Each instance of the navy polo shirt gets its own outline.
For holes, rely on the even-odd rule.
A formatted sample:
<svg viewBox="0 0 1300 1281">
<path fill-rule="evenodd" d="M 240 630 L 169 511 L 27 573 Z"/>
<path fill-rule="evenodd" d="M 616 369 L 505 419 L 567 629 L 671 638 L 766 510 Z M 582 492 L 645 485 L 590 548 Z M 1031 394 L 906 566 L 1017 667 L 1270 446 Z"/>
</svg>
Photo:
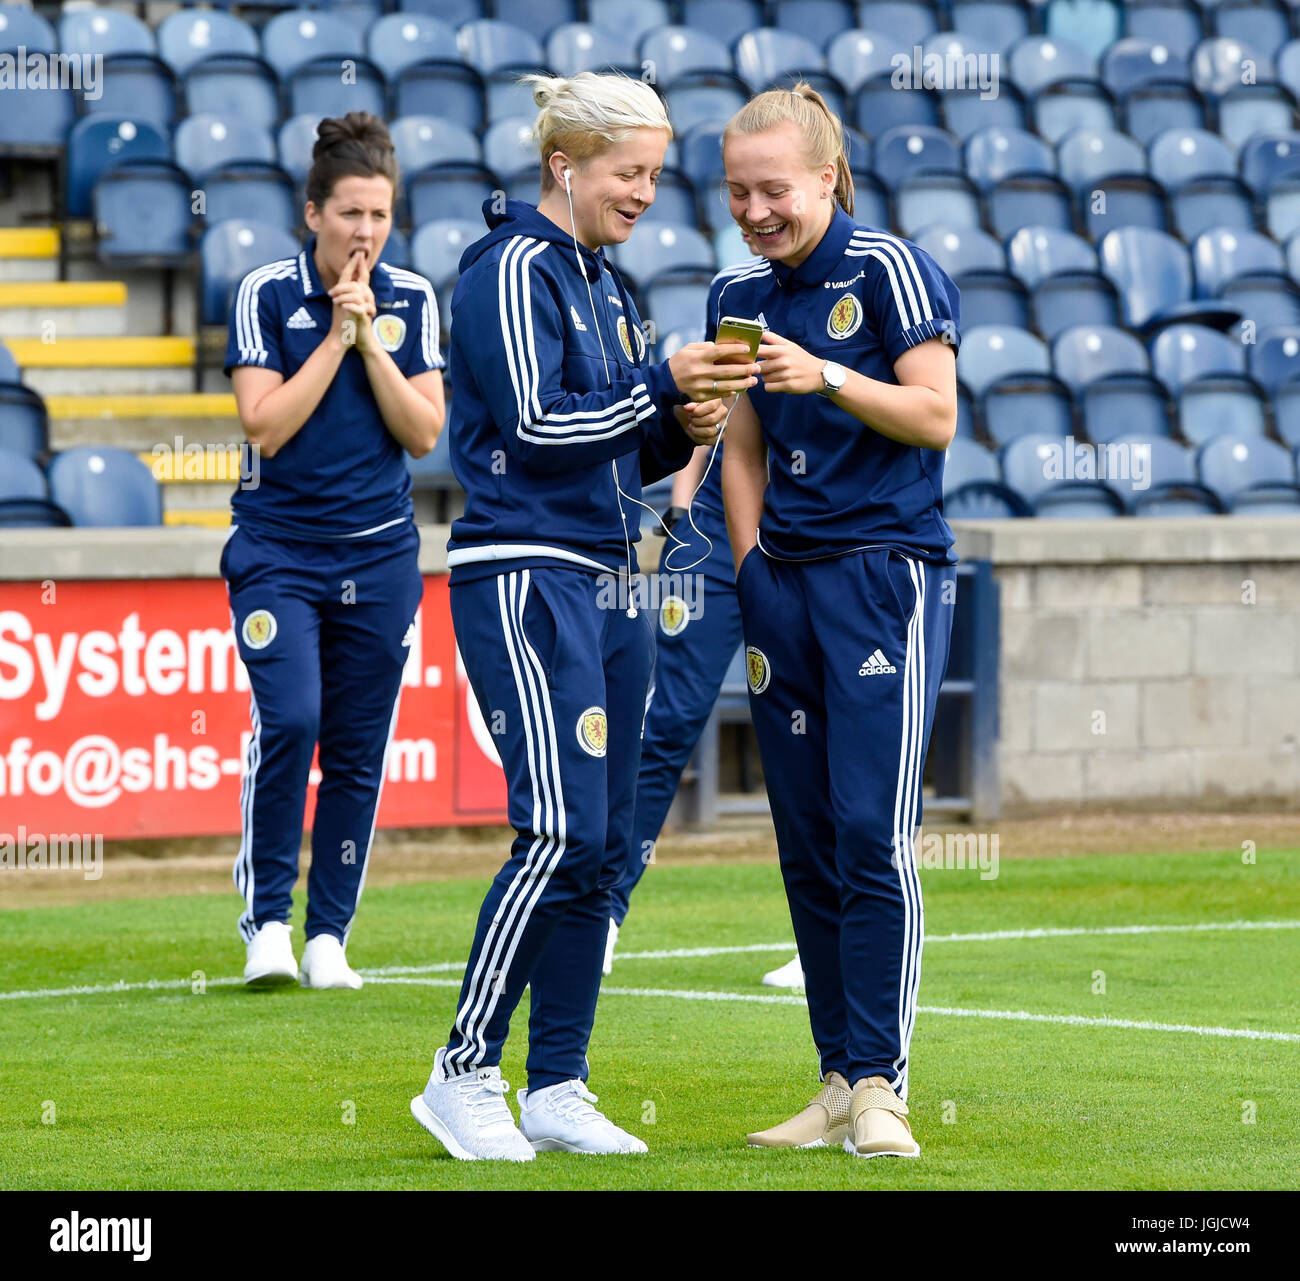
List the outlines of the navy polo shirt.
<svg viewBox="0 0 1300 1281">
<path fill-rule="evenodd" d="M 769 479 L 758 536 L 767 555 L 790 560 L 816 559 L 866 548 L 890 547 L 936 561 L 953 563 L 953 534 L 942 514 L 943 453 L 897 442 L 883 436 L 823 395 L 767 392 L 760 384 L 748 392 L 769 449 Z M 828 230 L 813 252 L 796 268 L 763 258 L 725 270 L 714 282 L 707 321 L 710 337 L 722 316 L 754 319 L 823 360 L 831 360 L 877 381 L 898 384 L 893 363 L 909 348 L 936 337 L 958 347 L 959 297 L 955 284 L 927 254 L 910 242 L 858 223 L 837 206 Z"/>
<path fill-rule="evenodd" d="M 387 429 L 358 351 L 348 350 L 322 399 L 299 431 L 272 457 L 260 457 L 256 484 L 241 484 L 232 497 L 232 523 L 305 538 L 344 539 L 375 535 L 412 520 L 411 481 L 400 444 Z M 314 263 L 315 235 L 297 255 L 254 269 L 240 283 L 232 310 L 224 372 L 240 366 L 272 369 L 291 379 L 329 333 L 334 305 L 320 280 Z M 377 339 L 408 378 L 445 367 L 439 344 L 438 306 L 431 284 L 419 274 L 380 263 L 372 270 L 370 284 L 378 311 L 371 324 Z"/>
</svg>

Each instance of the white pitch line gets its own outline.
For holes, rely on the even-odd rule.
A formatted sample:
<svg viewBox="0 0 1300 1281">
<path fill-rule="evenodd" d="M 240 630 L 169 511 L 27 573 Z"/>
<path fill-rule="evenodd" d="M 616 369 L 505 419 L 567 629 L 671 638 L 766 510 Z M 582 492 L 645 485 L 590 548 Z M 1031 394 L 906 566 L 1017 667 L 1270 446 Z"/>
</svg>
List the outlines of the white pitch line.
<svg viewBox="0 0 1300 1281">
<path fill-rule="evenodd" d="M 1102 936 L 1229 931 L 1283 930 L 1300 928 L 1300 921 L 1238 921 L 1228 922 L 1138 925 L 1099 927 L 1034 928 L 1029 929 L 942 935 L 926 935 L 924 944 L 955 942 L 1022 940 L 1082 936 Z"/>
<path fill-rule="evenodd" d="M 193 987 L 192 979 L 171 980 L 151 980 L 135 982 L 119 981 L 111 984 L 93 985 L 81 985 L 48 989 L 0 991 L 0 1000 L 11 1000 L 124 993 L 138 991 L 154 991 Z M 204 979 L 204 986 L 229 986 L 243 983 L 242 977 Z"/>
</svg>

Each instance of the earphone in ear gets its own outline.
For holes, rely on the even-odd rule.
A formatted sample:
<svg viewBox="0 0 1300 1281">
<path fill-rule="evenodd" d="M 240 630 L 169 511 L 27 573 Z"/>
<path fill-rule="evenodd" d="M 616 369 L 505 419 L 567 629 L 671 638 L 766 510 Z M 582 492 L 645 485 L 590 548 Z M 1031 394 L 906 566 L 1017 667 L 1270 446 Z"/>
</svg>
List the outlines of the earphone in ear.
<svg viewBox="0 0 1300 1281">
<path fill-rule="evenodd" d="M 572 171 L 570 168 L 566 167 L 563 172 L 563 179 L 566 191 L 567 192 L 571 192 L 571 175 Z"/>
</svg>

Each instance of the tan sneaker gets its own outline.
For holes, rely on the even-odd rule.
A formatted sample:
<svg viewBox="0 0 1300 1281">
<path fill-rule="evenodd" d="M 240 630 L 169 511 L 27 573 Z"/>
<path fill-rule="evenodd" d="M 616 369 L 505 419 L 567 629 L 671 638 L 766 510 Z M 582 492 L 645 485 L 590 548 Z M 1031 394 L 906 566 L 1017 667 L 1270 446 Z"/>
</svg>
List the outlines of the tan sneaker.
<svg viewBox="0 0 1300 1281">
<path fill-rule="evenodd" d="M 837 1145 L 852 1141 L 850 1110 L 852 1095 L 846 1079 L 836 1071 L 826 1075 L 822 1088 L 806 1108 L 792 1118 L 767 1130 L 749 1134 L 747 1140 L 749 1147 L 812 1148 Z"/>
<path fill-rule="evenodd" d="M 897 1096 L 884 1077 L 874 1076 L 858 1082 L 851 1095 L 851 1132 L 842 1140 L 845 1151 L 860 1157 L 892 1156 L 919 1157 L 920 1151 L 906 1119 L 909 1109 Z"/>
</svg>

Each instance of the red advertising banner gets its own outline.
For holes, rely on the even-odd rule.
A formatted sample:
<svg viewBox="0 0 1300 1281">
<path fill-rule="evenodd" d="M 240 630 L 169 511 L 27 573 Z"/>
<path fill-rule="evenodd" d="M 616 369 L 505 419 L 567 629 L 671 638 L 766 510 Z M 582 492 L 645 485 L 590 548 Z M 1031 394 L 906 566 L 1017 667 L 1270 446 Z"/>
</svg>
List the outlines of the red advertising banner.
<svg viewBox="0 0 1300 1281">
<path fill-rule="evenodd" d="M 226 586 L 221 580 L 0 582 L 0 829 L 40 832 L 97 832 L 108 838 L 238 834 L 240 781 L 250 734 L 248 680 L 232 634 Z M 381 828 L 505 822 L 506 792 L 503 772 L 456 653 L 445 575 L 428 576 L 404 677 L 400 708 L 378 816 Z M 319 775 L 314 763 L 306 808 L 309 827 Z"/>
</svg>

